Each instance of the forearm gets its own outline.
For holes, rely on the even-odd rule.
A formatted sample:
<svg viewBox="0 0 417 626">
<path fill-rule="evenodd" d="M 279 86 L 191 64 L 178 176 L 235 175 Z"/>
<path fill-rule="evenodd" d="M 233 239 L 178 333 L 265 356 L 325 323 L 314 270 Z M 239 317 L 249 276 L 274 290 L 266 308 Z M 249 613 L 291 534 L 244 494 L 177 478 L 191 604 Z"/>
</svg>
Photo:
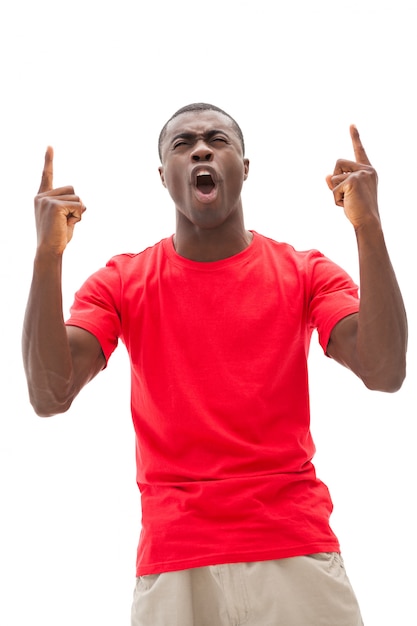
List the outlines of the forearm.
<svg viewBox="0 0 417 626">
<path fill-rule="evenodd" d="M 407 320 L 403 301 L 398 283 L 386 247 L 380 223 L 371 223 L 363 226 L 355 230 L 358 244 L 360 275 L 360 308 L 358 316 L 358 322 L 356 350 L 359 372 L 365 384 L 370 388 L 386 391 L 397 391 L 405 378 L 407 339 Z"/>
<path fill-rule="evenodd" d="M 47 416 L 63 412 L 70 407 L 74 394 L 72 358 L 63 316 L 61 284 L 62 256 L 51 254 L 46 254 L 35 257 L 33 278 L 24 321 L 22 342 L 23 358 L 31 403 L 38 415 Z"/>
</svg>

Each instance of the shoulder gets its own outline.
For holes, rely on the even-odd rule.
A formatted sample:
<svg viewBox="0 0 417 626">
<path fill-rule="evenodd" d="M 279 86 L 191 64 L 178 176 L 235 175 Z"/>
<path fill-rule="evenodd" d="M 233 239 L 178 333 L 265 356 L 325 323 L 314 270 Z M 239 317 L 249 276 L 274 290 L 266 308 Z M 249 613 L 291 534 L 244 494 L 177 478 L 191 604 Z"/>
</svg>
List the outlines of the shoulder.
<svg viewBox="0 0 417 626">
<path fill-rule="evenodd" d="M 347 290 L 352 293 L 357 293 L 358 287 L 349 274 L 340 266 L 317 249 L 298 250 L 288 243 L 276 241 L 263 235 L 255 234 L 258 241 L 259 257 L 264 265 L 281 280 L 288 281 L 292 280 L 299 284 L 303 284 L 306 291 L 310 293 L 322 293 L 343 290 Z"/>
<path fill-rule="evenodd" d="M 123 284 L 132 280 L 138 281 L 141 277 L 155 272 L 162 263 L 165 256 L 165 251 L 167 244 L 170 240 L 167 238 L 139 252 L 127 252 L 118 254 L 113 256 L 100 268 L 87 278 L 86 282 L 91 284 L 98 283 L 103 283 L 109 285 Z"/>
<path fill-rule="evenodd" d="M 159 257 L 164 254 L 164 252 L 171 238 L 165 238 L 155 244 L 146 248 L 140 252 L 132 253 L 121 253 L 110 258 L 105 266 L 110 268 L 127 269 L 130 267 L 135 267 L 139 265 L 144 265 L 150 262 L 154 262 Z"/>
<path fill-rule="evenodd" d="M 316 249 L 298 250 L 294 246 L 287 242 L 282 242 L 258 233 L 254 231 L 254 235 L 258 244 L 258 249 L 261 253 L 268 254 L 281 261 L 287 260 L 300 268 L 306 268 L 313 265 L 318 261 L 332 262 L 325 257 L 323 253 Z"/>
<path fill-rule="evenodd" d="M 108 260 L 105 265 L 101 267 L 87 277 L 76 293 L 77 298 L 84 298 L 88 299 L 105 298 L 118 301 L 126 288 L 134 285 L 137 289 L 150 275 L 154 275 L 162 261 L 158 263 L 157 258 L 164 256 L 163 249 L 166 241 L 165 239 L 137 253 L 124 253 L 115 255 Z"/>
</svg>

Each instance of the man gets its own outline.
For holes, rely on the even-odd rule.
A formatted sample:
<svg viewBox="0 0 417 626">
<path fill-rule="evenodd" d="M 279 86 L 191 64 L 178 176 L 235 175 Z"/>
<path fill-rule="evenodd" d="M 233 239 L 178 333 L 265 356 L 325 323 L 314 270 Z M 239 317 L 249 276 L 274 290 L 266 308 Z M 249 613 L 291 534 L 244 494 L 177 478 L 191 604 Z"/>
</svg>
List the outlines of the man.
<svg viewBox="0 0 417 626">
<path fill-rule="evenodd" d="M 376 173 L 370 164 L 355 127 L 350 127 L 355 161 L 339 160 L 327 183 L 355 230 L 359 254 L 361 299 L 351 277 L 317 251 L 301 252 L 245 229 L 240 190 L 250 171 L 241 129 L 233 118 L 214 105 L 199 103 L 180 108 L 165 125 L 159 138 L 161 180 L 173 199 L 176 212 L 175 235 L 138 254 L 119 255 L 88 279 L 77 293 L 69 321 L 63 322 L 61 282 L 62 254 L 86 208 L 71 186 L 53 189 L 51 147 L 46 153 L 41 185 L 35 203 L 38 243 L 23 335 L 23 352 L 31 401 L 37 414 L 47 416 L 67 411 L 80 389 L 104 368 L 120 337 L 129 352 L 132 371 L 132 414 L 137 444 L 137 480 L 141 493 L 143 521 L 137 556 L 137 582 L 132 610 L 132 626 L 222 626 L 226 624 L 257 626 L 357 626 L 363 623 L 355 596 L 344 570 L 339 544 L 329 525 L 332 503 L 326 487 L 317 479 L 312 462 L 314 447 L 309 428 L 307 357 L 311 334 L 316 328 L 325 354 L 352 370 L 371 389 L 393 392 L 400 388 L 405 376 L 407 325 L 402 298 L 385 244 L 378 211 Z"/>
</svg>

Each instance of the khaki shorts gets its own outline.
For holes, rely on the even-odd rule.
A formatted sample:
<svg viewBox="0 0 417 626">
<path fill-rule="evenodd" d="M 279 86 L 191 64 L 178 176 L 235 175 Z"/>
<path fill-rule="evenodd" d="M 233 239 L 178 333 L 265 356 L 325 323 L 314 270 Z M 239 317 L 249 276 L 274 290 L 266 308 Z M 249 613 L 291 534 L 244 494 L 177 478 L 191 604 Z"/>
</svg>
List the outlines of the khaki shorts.
<svg viewBox="0 0 417 626">
<path fill-rule="evenodd" d="M 319 553 L 313 555 L 261 562 L 218 565 L 139 577 L 136 584 L 133 601 L 131 626 L 356 626 L 363 626 L 359 607 L 346 573 L 341 555 L 337 553 Z"/>
</svg>

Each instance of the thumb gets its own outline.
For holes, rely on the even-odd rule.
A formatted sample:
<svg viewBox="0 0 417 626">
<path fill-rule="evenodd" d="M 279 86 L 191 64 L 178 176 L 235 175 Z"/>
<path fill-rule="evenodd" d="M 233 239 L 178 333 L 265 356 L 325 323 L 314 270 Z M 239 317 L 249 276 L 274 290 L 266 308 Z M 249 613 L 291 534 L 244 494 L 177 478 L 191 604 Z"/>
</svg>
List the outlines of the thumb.
<svg viewBox="0 0 417 626">
<path fill-rule="evenodd" d="M 38 193 L 41 193 L 53 190 L 53 148 L 50 146 L 48 146 L 45 155 L 44 167 L 43 169 L 41 182 Z"/>
</svg>

